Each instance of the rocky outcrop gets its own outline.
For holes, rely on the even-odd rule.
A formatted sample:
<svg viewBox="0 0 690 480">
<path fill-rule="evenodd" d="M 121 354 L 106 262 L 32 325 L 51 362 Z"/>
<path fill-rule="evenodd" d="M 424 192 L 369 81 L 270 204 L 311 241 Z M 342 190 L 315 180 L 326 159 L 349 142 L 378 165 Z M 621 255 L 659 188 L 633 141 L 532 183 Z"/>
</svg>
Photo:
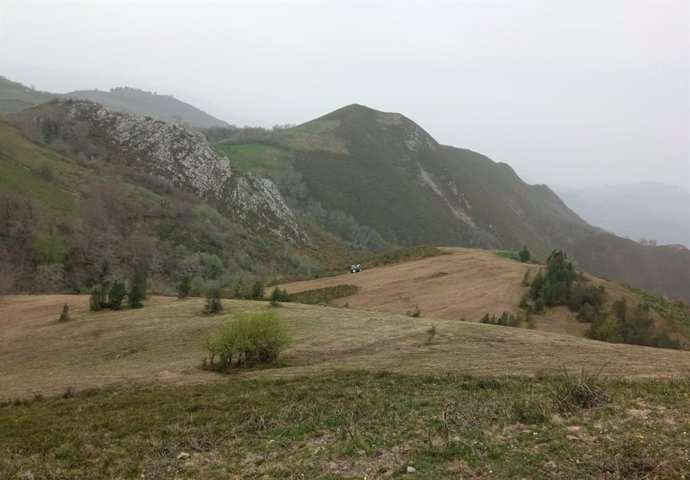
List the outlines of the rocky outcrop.
<svg viewBox="0 0 690 480">
<path fill-rule="evenodd" d="M 270 180 L 236 171 L 226 157 L 216 152 L 209 144 L 203 134 L 195 129 L 142 116 L 112 112 L 98 104 L 85 101 L 68 101 L 42 105 L 30 111 L 36 121 L 51 121 L 57 128 L 83 132 L 84 137 L 78 141 L 88 143 L 90 149 L 109 162 L 123 164 L 142 171 L 166 181 L 178 188 L 192 193 L 204 199 L 228 217 L 236 219 L 250 230 L 269 235 L 278 240 L 294 243 L 309 243 L 309 239 L 301 230 L 278 190 Z"/>
</svg>

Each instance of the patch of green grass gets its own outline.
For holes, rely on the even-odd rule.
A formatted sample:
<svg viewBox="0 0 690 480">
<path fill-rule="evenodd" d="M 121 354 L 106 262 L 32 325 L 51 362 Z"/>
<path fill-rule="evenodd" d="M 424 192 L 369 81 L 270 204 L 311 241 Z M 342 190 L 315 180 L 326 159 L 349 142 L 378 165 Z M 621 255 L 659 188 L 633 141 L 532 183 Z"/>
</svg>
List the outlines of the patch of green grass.
<svg viewBox="0 0 690 480">
<path fill-rule="evenodd" d="M 61 216 L 65 216 L 74 210 L 75 203 L 73 197 L 69 192 L 58 186 L 38 176 L 30 171 L 5 161 L 0 158 L 0 186 L 9 190 L 39 201 L 50 207 L 55 214 Z"/>
<path fill-rule="evenodd" d="M 254 173 L 261 175 L 277 170 L 289 157 L 290 153 L 282 148 L 264 144 L 257 143 L 233 145 L 219 143 L 215 147 L 228 157 L 232 165 L 245 172 Z"/>
<path fill-rule="evenodd" d="M 319 288 L 320 289 L 309 290 L 293 294 L 289 294 L 290 301 L 292 302 L 316 305 L 327 304 L 335 299 L 350 296 L 356 294 L 360 288 L 354 285 L 343 284 L 335 286 Z"/>
<path fill-rule="evenodd" d="M 495 251 L 496 255 L 513 260 L 518 261 L 520 261 L 519 254 L 519 252 L 515 251 Z"/>
<path fill-rule="evenodd" d="M 631 382 L 614 380 L 607 385 L 614 401 L 600 409 L 575 411 L 567 416 L 559 416 L 551 392 L 560 381 L 556 378 L 473 378 L 452 376 L 409 375 L 355 371 L 270 380 L 234 376 L 215 384 L 140 389 L 130 388 L 108 389 L 68 399 L 56 398 L 0 407 L 0 472 L 37 478 L 197 478 L 225 478 L 241 472 L 242 478 L 408 478 L 407 466 L 416 467 L 415 478 L 679 478 L 690 473 L 686 429 L 690 419 L 689 380 Z M 476 388 L 485 382 L 492 388 Z"/>
<path fill-rule="evenodd" d="M 0 186 L 43 203 L 50 207 L 57 216 L 65 216 L 74 211 L 75 207 L 74 195 L 70 191 L 70 186 L 81 182 L 82 173 L 77 165 L 71 160 L 49 149 L 28 141 L 13 128 L 7 125 L 0 124 Z"/>
<path fill-rule="evenodd" d="M 500 257 L 507 258 L 518 262 L 532 264 L 538 264 L 540 263 L 533 258 L 526 262 L 523 262 L 520 258 L 520 251 L 495 251 L 494 253 Z"/>
</svg>

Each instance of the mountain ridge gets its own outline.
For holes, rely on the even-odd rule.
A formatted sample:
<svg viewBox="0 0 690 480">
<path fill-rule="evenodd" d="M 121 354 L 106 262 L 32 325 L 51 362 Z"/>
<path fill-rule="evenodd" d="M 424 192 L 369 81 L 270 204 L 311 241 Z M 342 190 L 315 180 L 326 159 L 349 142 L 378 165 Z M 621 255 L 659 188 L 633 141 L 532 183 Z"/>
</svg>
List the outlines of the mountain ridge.
<svg viewBox="0 0 690 480">
<path fill-rule="evenodd" d="M 90 101 L 98 103 L 111 110 L 122 113 L 148 115 L 160 120 L 175 123 L 185 123 L 196 128 L 229 127 L 228 123 L 212 116 L 206 112 L 190 104 L 177 99 L 170 95 L 161 95 L 130 87 L 116 87 L 108 91 L 92 90 L 84 90 L 74 91 L 64 94 L 64 97 Z"/>
<path fill-rule="evenodd" d="M 355 103 L 346 106 L 295 127 L 276 133 L 269 143 L 284 150 L 284 163 L 289 163 L 303 181 L 309 196 L 328 209 L 344 211 L 360 224 L 375 229 L 388 242 L 399 245 L 430 243 L 438 245 L 517 249 L 526 244 L 539 258 L 544 258 L 555 248 L 566 249 L 580 266 L 591 273 L 655 290 L 690 301 L 690 252 L 683 249 L 645 249 L 634 242 L 628 242 L 586 222 L 546 185 L 527 185 L 508 164 L 495 162 L 483 155 L 466 149 L 438 144 L 421 126 L 399 113 L 383 112 Z M 654 267 L 655 263 L 662 266 L 660 272 Z"/>
</svg>

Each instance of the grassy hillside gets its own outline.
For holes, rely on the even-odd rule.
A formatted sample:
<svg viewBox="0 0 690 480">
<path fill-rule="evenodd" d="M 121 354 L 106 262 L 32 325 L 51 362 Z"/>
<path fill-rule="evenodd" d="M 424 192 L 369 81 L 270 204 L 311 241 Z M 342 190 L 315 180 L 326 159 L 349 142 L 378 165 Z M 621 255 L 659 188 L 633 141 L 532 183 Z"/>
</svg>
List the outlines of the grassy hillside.
<svg viewBox="0 0 690 480">
<path fill-rule="evenodd" d="M 287 304 L 278 310 L 294 336 L 294 344 L 284 354 L 281 368 L 234 371 L 227 376 L 200 370 L 204 337 L 230 320 L 232 312 L 269 308 L 266 303 L 226 301 L 226 314 L 202 316 L 203 301 L 153 297 L 142 310 L 88 313 L 86 296 L 0 296 L 0 389 L 5 400 L 0 406 L 0 471 L 6 476 L 117 478 L 245 478 L 249 477 L 362 478 L 403 478 L 412 466 L 416 478 L 681 478 L 689 473 L 686 434 L 690 411 L 687 399 L 690 353 L 602 343 L 551 333 L 436 319 L 438 335 L 430 345 L 425 342 L 428 319 L 332 308 Z M 588 388 L 601 389 L 602 401 L 596 409 L 582 409 L 570 403 L 569 388 L 579 383 L 581 367 L 593 373 L 603 365 L 609 378 L 583 379 Z M 64 302 L 69 302 L 73 320 L 62 324 L 55 321 Z M 71 398 L 56 397 L 72 385 Z M 562 375 L 563 365 L 569 369 L 570 381 Z"/>
<path fill-rule="evenodd" d="M 375 231 L 387 243 L 400 246 L 426 243 L 487 248 L 517 249 L 525 245 L 540 258 L 545 259 L 553 248 L 565 249 L 582 268 L 595 274 L 649 288 L 690 302 L 690 251 L 686 249 L 666 249 L 642 246 L 590 226 L 573 212 L 545 185 L 526 185 L 507 164 L 496 163 L 482 155 L 468 150 L 440 145 L 419 126 L 400 114 L 380 112 L 360 105 L 351 105 L 294 128 L 269 132 L 247 139 L 237 135 L 218 146 L 245 168 L 281 178 L 276 182 L 286 197 L 295 196 L 301 204 L 317 203 L 321 208 L 351 216 L 352 222 Z"/>
<path fill-rule="evenodd" d="M 89 90 L 74 91 L 66 94 L 65 96 L 99 103 L 112 111 L 131 114 L 146 115 L 158 119 L 170 122 L 185 123 L 197 128 L 228 127 L 228 124 L 191 105 L 176 99 L 171 96 L 158 94 L 128 87 L 118 87 L 109 91 Z"/>
<path fill-rule="evenodd" d="M 274 146 L 256 143 L 238 145 L 232 144 L 219 144 L 215 147 L 232 160 L 232 164 L 241 170 L 248 173 L 254 173 L 264 176 L 280 169 L 282 162 L 288 160 L 289 152 L 284 149 Z"/>
<path fill-rule="evenodd" d="M 50 100 L 58 95 L 45 92 L 37 91 L 21 84 L 10 80 L 4 77 L 0 76 L 0 114 L 14 113 Z"/>
<path fill-rule="evenodd" d="M 420 316 L 432 322 L 438 319 L 451 319 L 478 322 L 486 314 L 499 316 L 504 312 L 519 313 L 521 300 L 530 288 L 523 282 L 525 275 L 532 280 L 544 265 L 523 263 L 508 259 L 491 251 L 457 248 L 441 248 L 445 255 L 435 256 L 393 265 L 374 268 L 365 261 L 363 272 L 355 274 L 345 273 L 335 276 L 282 284 L 280 288 L 294 294 L 343 285 L 351 285 L 358 288 L 354 294 L 333 299 L 329 304 L 336 306 L 347 305 L 351 308 L 405 315 L 419 308 Z M 625 298 L 631 309 L 639 303 L 650 305 L 655 324 L 685 345 L 690 344 L 690 309 L 680 303 L 673 303 L 663 297 L 638 289 L 628 288 L 603 279 L 587 276 L 587 285 L 604 286 L 606 294 L 605 310 L 610 309 L 614 301 Z M 566 307 L 557 307 L 532 317 L 532 329 L 583 336 L 591 325 L 577 320 L 577 315 Z"/>
</svg>

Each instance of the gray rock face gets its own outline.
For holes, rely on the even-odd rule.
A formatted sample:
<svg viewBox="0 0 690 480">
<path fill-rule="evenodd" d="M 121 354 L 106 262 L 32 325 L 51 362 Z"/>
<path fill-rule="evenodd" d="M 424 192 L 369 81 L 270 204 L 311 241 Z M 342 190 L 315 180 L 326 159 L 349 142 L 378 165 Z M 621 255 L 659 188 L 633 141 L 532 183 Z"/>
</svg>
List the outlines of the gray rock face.
<svg viewBox="0 0 690 480">
<path fill-rule="evenodd" d="M 193 193 L 205 199 L 221 212 L 238 220 L 253 230 L 269 234 L 277 239 L 294 243 L 309 243 L 308 237 L 301 232 L 292 212 L 287 206 L 278 190 L 270 180 L 236 171 L 232 168 L 228 159 L 214 151 L 200 132 L 190 128 L 137 115 L 114 113 L 97 104 L 86 102 L 77 102 L 68 105 L 67 117 L 69 121 L 88 124 L 89 135 L 110 152 L 111 161 L 120 162 L 170 182 L 174 186 Z"/>
</svg>

